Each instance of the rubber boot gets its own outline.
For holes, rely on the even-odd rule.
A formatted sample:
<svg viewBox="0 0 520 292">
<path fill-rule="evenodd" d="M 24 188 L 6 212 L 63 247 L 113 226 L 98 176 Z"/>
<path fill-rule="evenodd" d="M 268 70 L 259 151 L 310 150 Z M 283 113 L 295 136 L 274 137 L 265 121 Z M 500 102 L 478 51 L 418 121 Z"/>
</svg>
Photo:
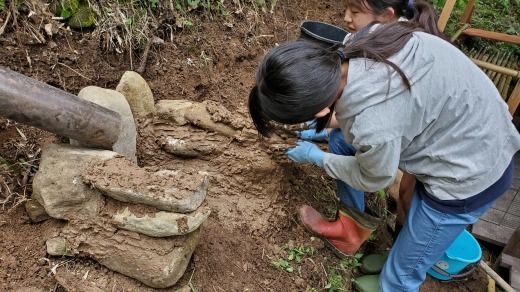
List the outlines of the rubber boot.
<svg viewBox="0 0 520 292">
<path fill-rule="evenodd" d="M 386 254 L 371 254 L 364 256 L 361 260 L 361 266 L 360 266 L 362 273 L 367 274 L 376 274 L 380 273 L 387 259 L 389 254 L 385 253 Z"/>
<path fill-rule="evenodd" d="M 320 237 L 331 250 L 340 258 L 345 258 L 355 253 L 363 243 L 379 225 L 380 220 L 367 214 L 361 212 L 354 208 L 346 206 L 340 206 L 337 220 L 333 222 L 326 221 L 321 214 L 313 208 L 307 205 L 300 207 L 300 219 L 308 230 Z"/>
<path fill-rule="evenodd" d="M 381 275 L 378 274 L 374 275 L 366 275 L 355 278 L 353 283 L 355 288 L 356 288 L 356 291 L 363 292 L 380 292 L 379 281 L 380 276 Z"/>
</svg>

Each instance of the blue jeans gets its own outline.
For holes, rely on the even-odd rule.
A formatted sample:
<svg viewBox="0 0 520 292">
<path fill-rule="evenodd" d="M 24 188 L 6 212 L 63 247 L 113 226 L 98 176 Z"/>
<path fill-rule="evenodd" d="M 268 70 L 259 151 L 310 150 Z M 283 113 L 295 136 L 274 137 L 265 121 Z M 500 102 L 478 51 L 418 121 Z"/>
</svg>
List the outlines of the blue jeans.
<svg viewBox="0 0 520 292">
<path fill-rule="evenodd" d="M 351 187 L 351 186 L 340 180 L 336 180 L 339 199 L 345 205 L 353 207 L 364 213 L 365 208 L 364 195 L 364 191 L 357 190 Z M 333 128 L 329 134 L 329 152 L 335 154 L 349 156 L 354 156 L 357 150 L 351 145 L 346 142 L 343 134 L 339 128 Z"/>
<path fill-rule="evenodd" d="M 380 276 L 380 287 L 381 291 L 418 291 L 420 286 L 426 278 L 426 273 L 443 254 L 463 230 L 470 224 L 475 223 L 482 214 L 492 205 L 494 201 L 487 204 L 470 213 L 452 215 L 438 211 L 432 208 L 424 201 L 415 188 L 409 212 L 406 216 L 405 224 L 391 250 Z"/>
</svg>

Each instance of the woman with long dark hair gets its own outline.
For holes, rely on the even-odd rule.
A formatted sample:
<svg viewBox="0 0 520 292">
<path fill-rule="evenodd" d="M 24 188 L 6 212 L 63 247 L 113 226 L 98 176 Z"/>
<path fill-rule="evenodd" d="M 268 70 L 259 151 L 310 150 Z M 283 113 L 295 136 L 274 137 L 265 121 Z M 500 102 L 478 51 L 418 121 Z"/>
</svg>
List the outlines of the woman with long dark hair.
<svg viewBox="0 0 520 292">
<path fill-rule="evenodd" d="M 285 153 L 294 161 L 312 163 L 323 167 L 330 176 L 343 181 L 359 190 L 373 192 L 388 186 L 393 180 L 398 167 L 417 177 L 410 208 L 403 229 L 395 242 L 381 273 L 380 284 L 381 291 L 417 291 L 427 272 L 463 230 L 478 219 L 512 184 L 513 156 L 520 148 L 520 135 L 511 122 L 512 117 L 496 88 L 486 75 L 455 47 L 440 38 L 424 32 L 418 23 L 397 22 L 372 28 L 367 27 L 357 33 L 358 37 L 337 48 L 325 48 L 306 41 L 295 41 L 282 44 L 269 52 L 259 66 L 255 85 L 249 95 L 249 110 L 254 124 L 261 135 L 268 136 L 274 129 L 272 123 L 297 124 L 317 118 L 317 132 L 326 127 L 333 112 L 347 142 L 356 148 L 355 156 L 345 156 L 324 152 L 310 142 L 302 141 Z M 300 217 L 307 229 L 316 234 L 339 256 L 353 254 L 377 226 L 377 220 L 350 206 L 341 206 L 337 220 L 330 223 L 309 205 L 300 208 Z"/>
</svg>

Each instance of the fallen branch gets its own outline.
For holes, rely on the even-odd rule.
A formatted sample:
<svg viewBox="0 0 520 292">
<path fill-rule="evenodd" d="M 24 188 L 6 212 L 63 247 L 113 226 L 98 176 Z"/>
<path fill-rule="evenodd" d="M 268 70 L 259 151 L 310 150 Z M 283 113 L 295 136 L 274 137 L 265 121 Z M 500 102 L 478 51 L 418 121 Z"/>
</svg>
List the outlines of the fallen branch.
<svg viewBox="0 0 520 292">
<path fill-rule="evenodd" d="M 58 62 L 57 64 L 61 65 L 69 69 L 78 75 L 90 81 L 91 81 L 93 80 L 83 75 L 77 71 L 68 66 L 68 65 Z"/>
<path fill-rule="evenodd" d="M 10 9 L 7 13 L 7 15 L 6 19 L 4 23 L 0 28 L 0 35 L 2 35 L 5 31 L 5 29 L 10 19 L 11 14 L 11 10 Z"/>
</svg>

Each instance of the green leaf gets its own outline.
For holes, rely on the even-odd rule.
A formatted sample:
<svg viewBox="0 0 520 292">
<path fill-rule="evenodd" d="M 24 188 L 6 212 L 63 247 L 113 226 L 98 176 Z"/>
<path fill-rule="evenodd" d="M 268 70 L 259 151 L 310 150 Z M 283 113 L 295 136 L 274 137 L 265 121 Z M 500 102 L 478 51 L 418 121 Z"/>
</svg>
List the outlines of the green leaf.
<svg viewBox="0 0 520 292">
<path fill-rule="evenodd" d="M 0 11 L 5 11 L 6 9 L 5 3 L 4 0 L 0 0 Z"/>
<path fill-rule="evenodd" d="M 71 12 L 65 9 L 64 8 L 61 12 L 60 17 L 64 19 L 67 19 L 72 16 Z"/>
<path fill-rule="evenodd" d="M 127 18 L 124 22 L 125 25 L 132 25 L 133 21 L 131 18 Z"/>
</svg>

